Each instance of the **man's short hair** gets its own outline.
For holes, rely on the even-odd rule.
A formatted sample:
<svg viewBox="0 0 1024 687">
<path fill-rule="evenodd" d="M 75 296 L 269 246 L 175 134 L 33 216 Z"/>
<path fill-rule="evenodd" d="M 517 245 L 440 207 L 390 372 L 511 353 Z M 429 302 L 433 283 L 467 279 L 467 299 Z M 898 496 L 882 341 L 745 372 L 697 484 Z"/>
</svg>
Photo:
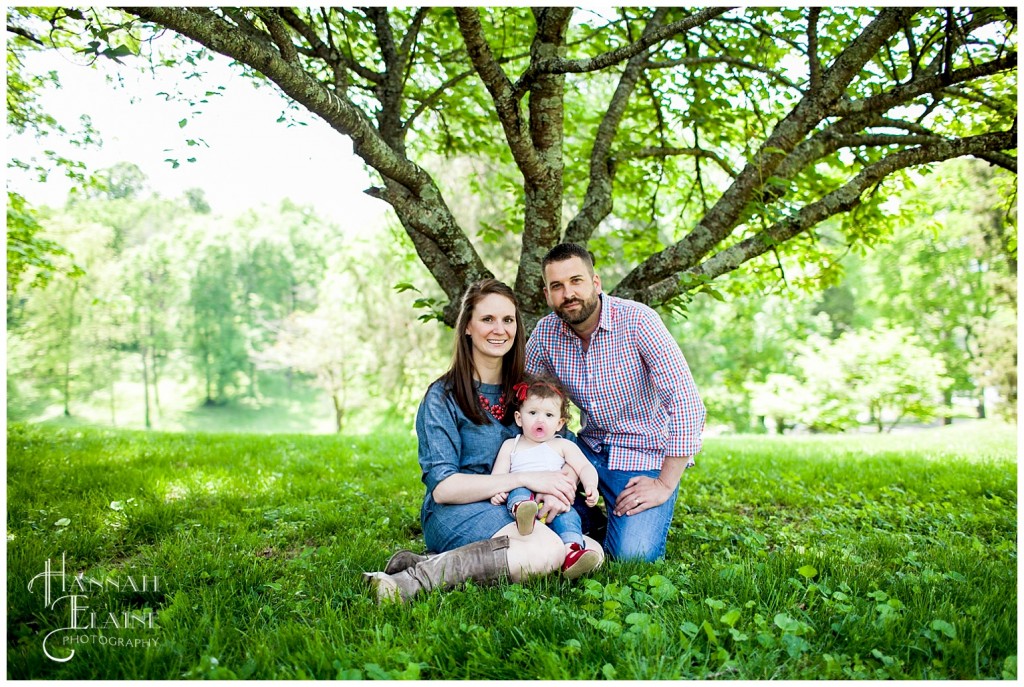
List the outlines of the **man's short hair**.
<svg viewBox="0 0 1024 687">
<path fill-rule="evenodd" d="M 580 258 L 588 269 L 592 275 L 594 271 L 595 260 L 593 255 L 588 249 L 581 245 L 576 243 L 561 243 L 552 248 L 542 259 L 542 274 L 548 265 L 553 262 L 561 262 L 576 257 Z"/>
</svg>

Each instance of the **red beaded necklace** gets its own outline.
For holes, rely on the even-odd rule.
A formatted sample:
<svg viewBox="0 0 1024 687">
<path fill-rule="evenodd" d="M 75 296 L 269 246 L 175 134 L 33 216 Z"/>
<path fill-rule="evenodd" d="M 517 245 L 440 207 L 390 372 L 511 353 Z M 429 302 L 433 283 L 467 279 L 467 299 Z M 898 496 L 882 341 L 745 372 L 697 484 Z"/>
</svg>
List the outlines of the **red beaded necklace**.
<svg viewBox="0 0 1024 687">
<path fill-rule="evenodd" d="M 483 409 L 491 414 L 496 420 L 501 421 L 505 415 L 506 409 L 506 404 L 503 395 L 499 397 L 497 401 L 492 405 L 481 392 L 478 396 L 480 402 Z"/>
</svg>

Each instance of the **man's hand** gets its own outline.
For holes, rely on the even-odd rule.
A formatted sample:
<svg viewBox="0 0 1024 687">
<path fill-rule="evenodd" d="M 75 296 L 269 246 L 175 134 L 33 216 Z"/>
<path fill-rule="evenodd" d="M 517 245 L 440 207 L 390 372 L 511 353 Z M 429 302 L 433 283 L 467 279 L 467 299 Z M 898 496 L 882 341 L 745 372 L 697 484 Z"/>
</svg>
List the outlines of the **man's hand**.
<svg viewBox="0 0 1024 687">
<path fill-rule="evenodd" d="M 681 477 L 690 461 L 690 457 L 666 456 L 660 473 L 657 478 L 638 476 L 631 478 L 617 498 L 613 512 L 616 516 L 633 515 L 661 505 L 667 502 L 678 485 Z"/>
<path fill-rule="evenodd" d="M 675 489 L 665 484 L 660 477 L 654 478 L 643 476 L 635 476 L 629 480 L 626 486 L 618 496 L 613 511 L 616 516 L 626 515 L 630 516 L 661 505 L 668 501 Z"/>
</svg>

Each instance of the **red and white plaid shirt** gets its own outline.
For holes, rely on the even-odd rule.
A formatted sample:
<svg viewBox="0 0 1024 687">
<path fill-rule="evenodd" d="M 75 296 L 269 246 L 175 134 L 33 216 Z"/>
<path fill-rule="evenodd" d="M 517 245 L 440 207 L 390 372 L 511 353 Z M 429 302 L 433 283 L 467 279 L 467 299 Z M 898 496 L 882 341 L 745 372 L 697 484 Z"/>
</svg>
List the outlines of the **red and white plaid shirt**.
<svg viewBox="0 0 1024 687">
<path fill-rule="evenodd" d="M 665 455 L 691 458 L 700 451 L 706 412 L 682 352 L 655 311 L 640 303 L 602 294 L 599 322 L 585 354 L 582 341 L 554 312 L 542 318 L 529 338 L 526 348 L 526 370 L 531 373 L 548 373 L 559 379 L 568 392 L 570 398 L 582 411 L 580 436 L 594 451 L 607 452 L 609 469 L 636 471 L 661 469 Z"/>
</svg>

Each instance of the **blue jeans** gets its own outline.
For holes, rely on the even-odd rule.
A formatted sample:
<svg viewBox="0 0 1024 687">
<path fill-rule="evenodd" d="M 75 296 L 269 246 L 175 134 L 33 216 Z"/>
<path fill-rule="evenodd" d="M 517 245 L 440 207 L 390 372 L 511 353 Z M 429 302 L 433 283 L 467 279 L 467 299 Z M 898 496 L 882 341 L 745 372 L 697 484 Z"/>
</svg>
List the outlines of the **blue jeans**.
<svg viewBox="0 0 1024 687">
<path fill-rule="evenodd" d="M 575 543 L 584 546 L 581 521 L 579 514 L 575 510 L 571 509 L 567 512 L 558 515 L 550 521 L 546 523 L 549 528 L 556 533 L 565 544 Z M 530 499 L 533 495 L 532 491 L 524 487 L 520 487 L 512 490 L 509 494 L 506 504 L 509 514 L 513 515 L 512 511 L 516 504 Z"/>
<path fill-rule="evenodd" d="M 664 557 L 668 532 L 673 517 L 674 507 L 678 494 L 678 486 L 664 504 L 634 515 L 614 516 L 613 508 L 618 496 L 632 477 L 641 475 L 656 479 L 661 474 L 659 470 L 641 471 L 610 470 L 607 465 L 607 453 L 594 451 L 581 439 L 576 443 L 597 471 L 599 478 L 599 490 L 604 500 L 608 520 L 607 531 L 603 544 L 605 552 L 612 559 L 650 562 Z M 573 509 L 579 510 L 587 508 L 584 500 L 578 495 Z"/>
</svg>

